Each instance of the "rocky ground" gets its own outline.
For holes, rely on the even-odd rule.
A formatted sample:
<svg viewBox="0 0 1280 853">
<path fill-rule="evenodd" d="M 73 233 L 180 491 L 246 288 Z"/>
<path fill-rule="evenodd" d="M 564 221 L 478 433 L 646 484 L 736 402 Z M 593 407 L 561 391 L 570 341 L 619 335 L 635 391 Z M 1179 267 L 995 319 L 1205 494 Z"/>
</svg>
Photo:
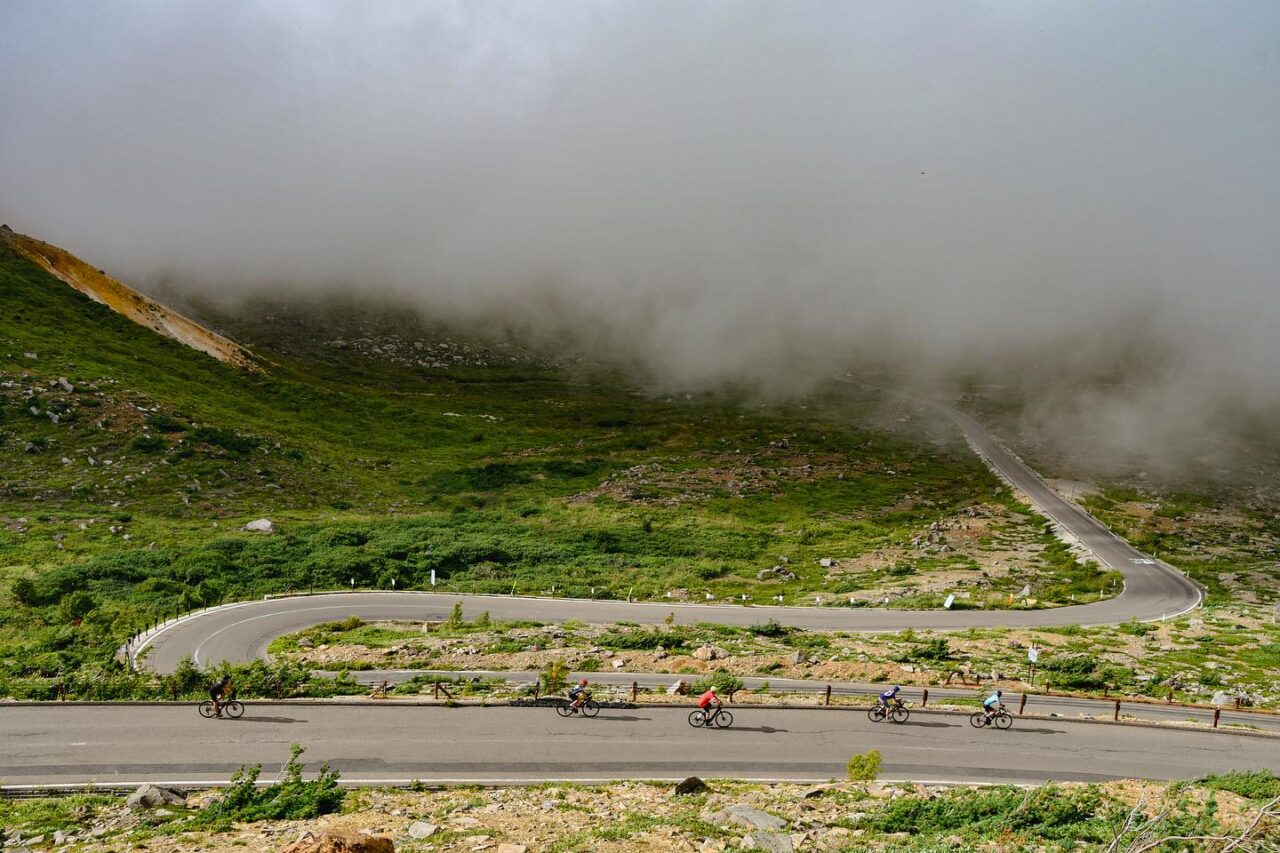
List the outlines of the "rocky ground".
<svg viewBox="0 0 1280 853">
<path fill-rule="evenodd" d="M 1172 813 L 1186 826 L 1197 817 L 1221 833 L 1239 832 L 1258 816 L 1266 796 L 1251 799 L 1228 790 L 1121 781 L 1098 786 L 1067 784 L 1045 789 L 947 789 L 935 786 L 844 783 L 819 786 L 769 785 L 711 780 L 707 788 L 684 794 L 674 793 L 671 784 L 631 782 L 592 787 L 558 784 L 513 788 L 455 788 L 437 791 L 359 790 L 349 793 L 339 813 L 306 820 L 269 820 L 236 824 L 223 831 L 182 831 L 183 823 L 221 796 L 218 792 L 193 792 L 184 803 L 159 800 L 155 808 L 102 797 L 66 810 L 64 815 L 4 827 L 5 850 L 113 851 L 144 850 L 160 853 L 195 851 L 317 851 L 326 832 L 355 840 L 348 846 L 327 849 L 353 851 L 490 851 L 496 853 L 575 851 L 875 850 L 1050 851 L 1070 849 L 1101 850 L 1129 814 L 1131 831 L 1115 850 L 1128 850 L 1144 828 L 1153 836 Z M 1275 815 L 1262 815 L 1254 834 L 1262 839 L 1277 828 Z M 899 815 L 914 814 L 917 826 L 909 832 L 898 828 Z M 21 819 L 23 813 L 10 809 L 10 818 Z"/>
</svg>

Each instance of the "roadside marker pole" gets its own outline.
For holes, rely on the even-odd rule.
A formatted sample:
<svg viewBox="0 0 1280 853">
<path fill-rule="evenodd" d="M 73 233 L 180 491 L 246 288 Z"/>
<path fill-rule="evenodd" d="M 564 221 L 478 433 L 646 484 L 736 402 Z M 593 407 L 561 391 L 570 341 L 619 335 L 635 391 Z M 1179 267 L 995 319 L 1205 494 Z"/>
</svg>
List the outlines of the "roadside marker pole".
<svg viewBox="0 0 1280 853">
<path fill-rule="evenodd" d="M 1118 721 L 1120 710 L 1121 703 L 1120 700 L 1115 700 L 1114 710 L 1113 721 Z"/>
<path fill-rule="evenodd" d="M 922 689 L 921 707 L 927 707 L 929 692 L 927 688 Z"/>
<path fill-rule="evenodd" d="M 826 684 L 824 704 L 828 706 L 831 704 L 831 698 L 832 688 L 830 684 Z"/>
<path fill-rule="evenodd" d="M 1221 711 L 1221 706 L 1215 706 L 1213 718 L 1213 728 L 1218 728 Z"/>
<path fill-rule="evenodd" d="M 1027 694 L 1024 692 L 1021 696 L 1018 714 L 1021 715 L 1023 714 L 1026 706 L 1027 700 Z"/>
</svg>

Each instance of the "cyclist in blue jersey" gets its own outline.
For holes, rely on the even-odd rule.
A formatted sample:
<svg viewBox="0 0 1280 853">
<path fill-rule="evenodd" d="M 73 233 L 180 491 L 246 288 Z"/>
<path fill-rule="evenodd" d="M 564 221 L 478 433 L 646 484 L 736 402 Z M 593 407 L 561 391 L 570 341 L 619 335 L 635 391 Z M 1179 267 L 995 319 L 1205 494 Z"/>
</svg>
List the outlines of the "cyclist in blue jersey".
<svg viewBox="0 0 1280 853">
<path fill-rule="evenodd" d="M 887 690 L 879 694 L 879 702 L 881 706 L 887 710 L 891 701 L 895 700 L 901 689 L 900 686 L 896 685 Z"/>
<path fill-rule="evenodd" d="M 983 703 L 983 707 L 985 715 L 988 721 L 999 711 L 1001 704 L 1002 691 L 997 689 L 994 693 L 985 699 Z"/>
</svg>

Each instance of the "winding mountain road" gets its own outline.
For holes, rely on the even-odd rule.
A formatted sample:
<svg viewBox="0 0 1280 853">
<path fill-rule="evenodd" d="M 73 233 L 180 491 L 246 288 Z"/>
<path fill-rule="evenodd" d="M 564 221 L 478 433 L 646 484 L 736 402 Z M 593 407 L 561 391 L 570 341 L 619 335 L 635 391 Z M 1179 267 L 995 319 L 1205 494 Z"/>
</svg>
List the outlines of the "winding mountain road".
<svg viewBox="0 0 1280 853">
<path fill-rule="evenodd" d="M 1093 603 L 1041 610 L 955 610 L 917 611 L 866 608 L 705 605 L 403 592 L 335 593 L 244 602 L 201 611 L 163 625 L 132 640 L 125 653 L 161 672 L 170 672 L 185 655 L 206 666 L 221 661 L 243 662 L 265 657 L 269 643 L 277 636 L 352 615 L 368 620 L 432 620 L 445 618 L 455 602 L 462 601 L 466 612 L 477 614 L 486 609 L 499 620 L 531 619 L 548 622 L 572 620 L 601 623 L 624 620 L 655 625 L 673 614 L 677 623 L 711 622 L 747 626 L 771 619 L 798 628 L 855 631 L 898 631 L 906 628 L 947 630 L 974 627 L 1042 627 L 1101 624 L 1162 619 L 1186 612 L 1201 603 L 1201 590 L 1179 571 L 1136 550 L 1079 507 L 1056 493 L 1038 476 L 1002 446 L 971 416 L 949 407 L 932 404 L 955 421 L 969 443 L 995 471 L 1057 525 L 1062 536 L 1083 546 L 1101 563 L 1123 574 L 1125 586 L 1118 596 Z"/>
</svg>

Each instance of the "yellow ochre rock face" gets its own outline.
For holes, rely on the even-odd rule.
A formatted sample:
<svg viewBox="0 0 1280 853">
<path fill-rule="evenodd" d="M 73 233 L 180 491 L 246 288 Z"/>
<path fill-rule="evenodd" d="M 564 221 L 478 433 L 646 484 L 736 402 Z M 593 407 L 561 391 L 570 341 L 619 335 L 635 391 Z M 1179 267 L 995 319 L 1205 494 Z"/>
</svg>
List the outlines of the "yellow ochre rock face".
<svg viewBox="0 0 1280 853">
<path fill-rule="evenodd" d="M 13 231 L 6 227 L 0 227 L 0 238 L 20 254 L 73 288 L 135 322 L 222 361 L 249 370 L 261 370 L 252 355 L 238 344 L 205 328 L 187 317 L 138 292 L 59 247 Z"/>
</svg>

